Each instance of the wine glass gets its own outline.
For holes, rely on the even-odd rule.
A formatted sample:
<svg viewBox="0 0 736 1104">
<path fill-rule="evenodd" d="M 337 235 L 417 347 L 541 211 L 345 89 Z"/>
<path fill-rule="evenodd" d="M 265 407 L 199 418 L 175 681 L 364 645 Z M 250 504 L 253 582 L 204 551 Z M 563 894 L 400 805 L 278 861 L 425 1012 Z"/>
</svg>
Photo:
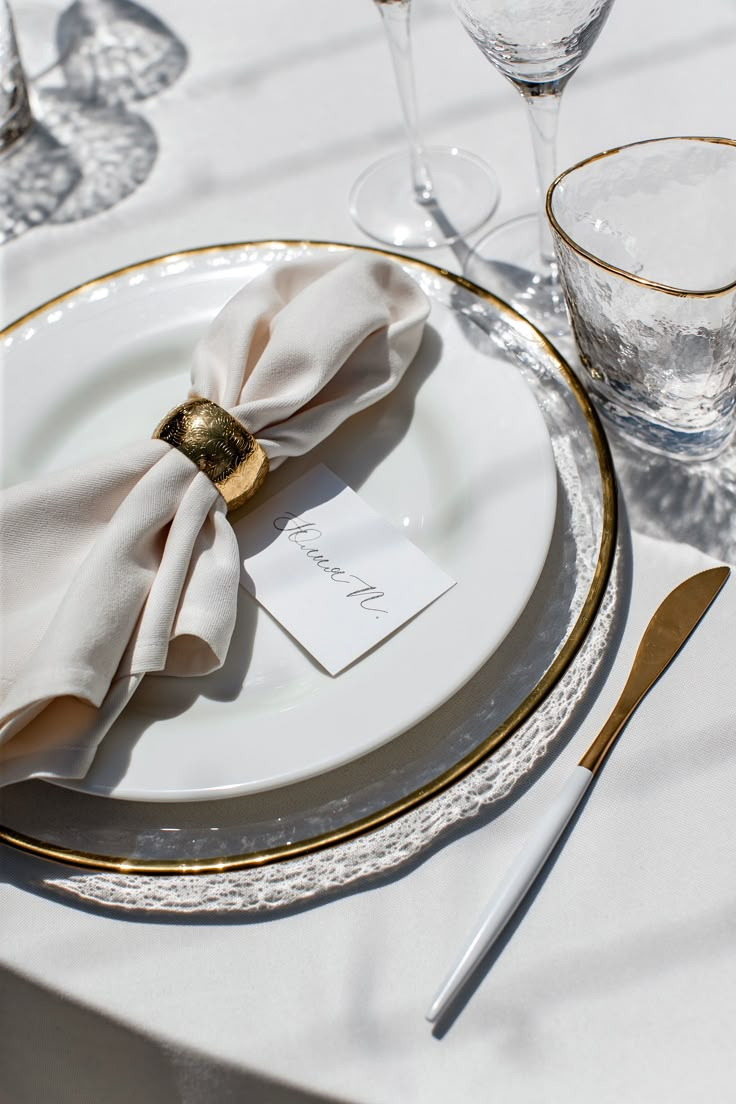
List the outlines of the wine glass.
<svg viewBox="0 0 736 1104">
<path fill-rule="evenodd" d="M 13 20 L 6 0 L 0 0 L 0 244 L 18 236 L 33 226 L 45 221 L 60 205 L 79 180 L 80 172 L 74 160 L 46 128 L 34 118 L 25 75 L 18 49 Z"/>
<path fill-rule="evenodd" d="M 511 220 L 484 237 L 467 257 L 464 269 L 466 277 L 500 295 L 549 334 L 566 334 L 569 329 L 544 204 L 547 189 L 556 175 L 556 143 L 559 111 L 563 89 L 596 40 L 610 11 L 614 0 L 452 0 L 461 21 L 484 55 L 520 92 L 526 106 L 534 151 L 539 196 L 538 213 Z"/>
<path fill-rule="evenodd" d="M 353 186 L 349 199 L 349 210 L 356 224 L 369 236 L 383 243 L 410 248 L 432 247 L 451 243 L 481 227 L 491 216 L 498 203 L 499 191 L 495 175 L 478 157 L 455 148 L 426 148 L 422 140 L 418 125 L 410 31 L 411 0 L 374 0 L 386 34 L 394 70 L 408 143 L 408 151 L 386 157 L 363 172 Z"/>
<path fill-rule="evenodd" d="M 158 94 L 177 79 L 187 64 L 187 48 L 163 21 L 133 0 L 76 0 L 62 10 L 30 0 L 14 0 L 13 17 L 25 70 L 22 89 L 29 89 L 33 105 L 33 125 L 26 139 L 0 168 L 0 242 L 43 220 L 58 225 L 97 215 L 125 199 L 148 178 L 158 153 L 158 139 L 149 120 L 132 109 L 136 103 Z M 31 154 L 43 139 L 43 167 L 49 171 L 56 161 L 53 180 L 58 187 L 53 203 L 47 187 L 42 205 L 34 204 L 30 221 L 19 214 L 18 206 L 29 206 L 32 192 L 29 182 L 42 180 L 36 161 L 31 164 Z M 59 167 L 60 160 L 67 167 L 68 187 Z M 0 11 L 8 6 L 0 0 Z"/>
</svg>

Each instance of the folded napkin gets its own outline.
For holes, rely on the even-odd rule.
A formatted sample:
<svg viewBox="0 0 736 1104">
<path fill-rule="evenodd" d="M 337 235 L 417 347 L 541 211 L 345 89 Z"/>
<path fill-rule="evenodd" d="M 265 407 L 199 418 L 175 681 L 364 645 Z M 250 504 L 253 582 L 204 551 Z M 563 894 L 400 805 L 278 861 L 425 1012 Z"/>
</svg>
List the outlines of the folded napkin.
<svg viewBox="0 0 736 1104">
<path fill-rule="evenodd" d="M 0 785 L 34 777 L 83 778 L 96 748 L 147 672 L 181 675 L 203 675 L 224 663 L 234 626 L 239 578 L 238 547 L 221 493 L 182 451 L 153 438 L 93 463 L 19 485 L 2 494 L 0 517 Z M 380 400 L 396 386 L 418 349 L 430 304 L 416 284 L 395 263 L 367 254 L 334 255 L 277 265 L 242 289 L 221 311 L 194 352 L 190 394 L 210 399 L 229 411 L 260 443 L 273 467 L 312 448 L 352 414 Z"/>
</svg>

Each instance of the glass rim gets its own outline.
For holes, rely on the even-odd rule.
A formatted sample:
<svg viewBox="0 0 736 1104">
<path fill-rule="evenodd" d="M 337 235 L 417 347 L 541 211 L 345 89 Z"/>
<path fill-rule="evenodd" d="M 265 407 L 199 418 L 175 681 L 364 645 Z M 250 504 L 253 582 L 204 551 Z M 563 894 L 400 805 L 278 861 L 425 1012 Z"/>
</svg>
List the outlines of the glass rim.
<svg viewBox="0 0 736 1104">
<path fill-rule="evenodd" d="M 553 181 L 546 194 L 545 205 L 546 215 L 554 233 L 576 254 L 603 270 L 641 286 L 680 298 L 705 299 L 718 297 L 736 291 L 736 277 L 726 285 L 715 289 L 695 290 L 681 288 L 638 276 L 603 260 L 580 245 L 562 228 L 552 209 L 553 198 L 559 185 L 569 176 L 578 170 L 596 162 L 633 148 L 652 145 L 665 142 L 704 142 L 729 146 L 736 150 L 736 140 L 717 136 L 674 135 L 636 141 L 607 149 L 585 158 L 561 172 Z"/>
</svg>

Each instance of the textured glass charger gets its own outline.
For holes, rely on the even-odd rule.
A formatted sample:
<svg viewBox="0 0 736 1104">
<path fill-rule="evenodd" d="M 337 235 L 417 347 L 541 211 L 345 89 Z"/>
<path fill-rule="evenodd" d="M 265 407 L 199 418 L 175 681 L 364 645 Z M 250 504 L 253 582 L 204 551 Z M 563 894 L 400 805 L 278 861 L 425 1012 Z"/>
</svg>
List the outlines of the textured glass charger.
<svg viewBox="0 0 736 1104">
<path fill-rule="evenodd" d="M 488 353 L 489 372 L 499 362 L 515 365 L 535 395 L 549 432 L 558 474 L 557 516 L 549 554 L 533 597 L 505 641 L 467 684 L 429 718 L 365 757 L 302 783 L 231 799 L 166 804 L 111 800 L 32 781 L 3 791 L 1 839 L 26 851 L 102 872 L 60 877 L 63 890 L 124 907 L 199 908 L 226 908 L 225 897 L 234 891 L 239 911 L 277 907 L 405 861 L 449 825 L 509 790 L 541 756 L 585 688 L 606 641 L 605 631 L 591 653 L 579 654 L 604 599 L 613 557 L 616 526 L 614 477 L 600 425 L 581 386 L 547 340 L 505 304 L 431 265 L 399 258 L 429 296 L 434 309 L 452 312 L 469 344 Z M 154 295 L 156 282 L 174 278 L 184 265 L 244 282 L 271 264 L 329 249 L 351 248 L 327 243 L 251 243 L 193 251 L 137 265 L 68 294 L 90 301 L 104 289 L 113 296 L 116 279 Z M 6 330 L 19 339 L 60 308 L 57 299 Z M 147 877 L 161 872 L 180 877 Z M 138 888 L 130 893 L 130 877 Z"/>
<path fill-rule="evenodd" d="M 715 456 L 727 445 L 736 427 L 736 141 L 702 138 L 668 138 L 630 145 L 586 160 L 562 174 L 550 190 L 547 206 L 573 329 L 590 388 L 601 412 L 626 435 L 652 450 L 684 459 L 703 459 Z"/>
</svg>

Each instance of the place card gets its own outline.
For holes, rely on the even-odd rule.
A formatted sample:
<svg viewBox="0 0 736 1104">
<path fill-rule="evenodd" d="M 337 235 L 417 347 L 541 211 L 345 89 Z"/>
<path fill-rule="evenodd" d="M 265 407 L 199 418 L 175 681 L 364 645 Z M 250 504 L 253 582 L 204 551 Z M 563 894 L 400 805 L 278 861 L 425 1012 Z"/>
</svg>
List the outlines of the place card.
<svg viewBox="0 0 736 1104">
<path fill-rule="evenodd" d="M 337 674 L 400 627 L 454 585 L 454 581 L 430 561 L 428 557 L 324 465 L 318 465 L 240 520 L 234 527 L 241 554 L 241 584 L 332 676 Z"/>
</svg>

